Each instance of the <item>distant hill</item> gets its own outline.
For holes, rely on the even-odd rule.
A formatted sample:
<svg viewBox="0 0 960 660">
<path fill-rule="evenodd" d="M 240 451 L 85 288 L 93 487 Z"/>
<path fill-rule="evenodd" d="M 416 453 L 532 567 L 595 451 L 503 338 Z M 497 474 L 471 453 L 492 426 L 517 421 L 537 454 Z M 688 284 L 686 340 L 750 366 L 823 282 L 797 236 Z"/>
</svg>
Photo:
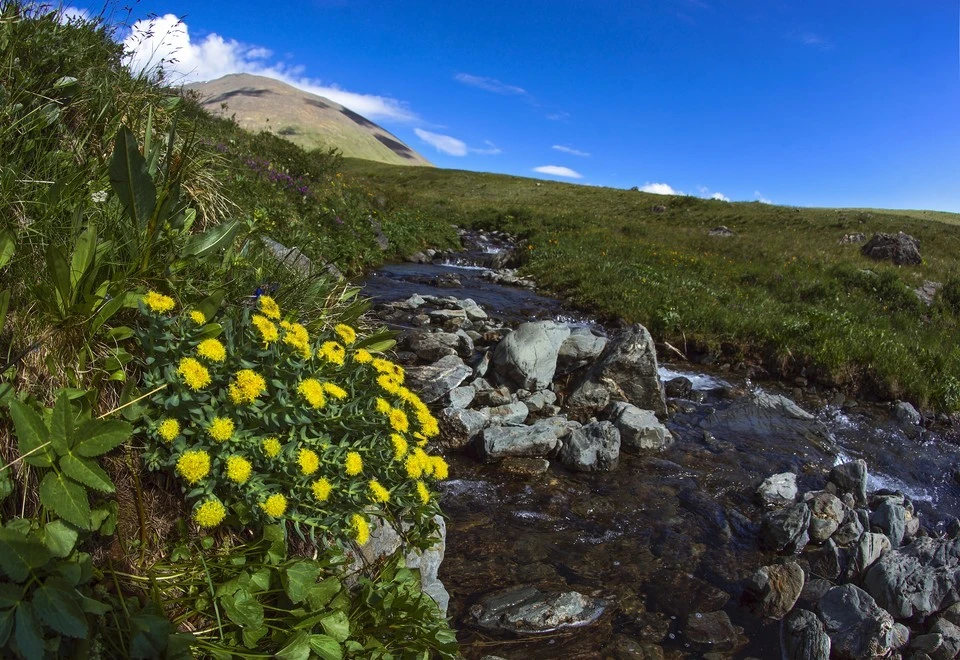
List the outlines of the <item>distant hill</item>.
<svg viewBox="0 0 960 660">
<path fill-rule="evenodd" d="M 230 74 L 216 80 L 188 85 L 186 89 L 198 92 L 202 106 L 212 113 L 226 117 L 233 117 L 241 127 L 254 131 L 266 130 L 286 138 L 305 149 L 337 147 L 345 156 L 398 165 L 431 165 L 428 161 L 385 129 L 355 112 L 326 98 L 306 92 L 272 78 L 247 74 Z"/>
</svg>

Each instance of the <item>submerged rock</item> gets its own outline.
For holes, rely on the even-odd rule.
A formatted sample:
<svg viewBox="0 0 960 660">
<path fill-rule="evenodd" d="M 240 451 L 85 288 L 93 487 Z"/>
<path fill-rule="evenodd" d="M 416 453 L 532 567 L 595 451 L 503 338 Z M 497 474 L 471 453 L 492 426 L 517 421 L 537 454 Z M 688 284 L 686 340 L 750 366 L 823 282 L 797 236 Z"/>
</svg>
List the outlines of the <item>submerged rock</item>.
<svg viewBox="0 0 960 660">
<path fill-rule="evenodd" d="M 826 426 L 787 397 L 763 392 L 756 392 L 733 403 L 730 407 L 712 414 L 702 422 L 701 426 L 715 434 L 744 435 L 769 441 L 773 435 L 778 441 L 810 441 L 822 448 L 829 448 L 834 444 L 833 439 Z"/>
<path fill-rule="evenodd" d="M 703 651 L 732 651 L 745 642 L 741 630 L 733 626 L 726 612 L 721 610 L 707 613 L 695 613 L 688 616 L 684 633 L 686 640 Z"/>
<path fill-rule="evenodd" d="M 604 601 L 588 597 L 575 591 L 563 592 L 544 592 L 533 586 L 520 586 L 506 589 L 489 596 L 470 608 L 470 619 L 474 625 L 487 630 L 526 634 L 544 633 L 567 628 L 586 626 L 596 621 L 604 612 L 606 605 Z"/>
</svg>

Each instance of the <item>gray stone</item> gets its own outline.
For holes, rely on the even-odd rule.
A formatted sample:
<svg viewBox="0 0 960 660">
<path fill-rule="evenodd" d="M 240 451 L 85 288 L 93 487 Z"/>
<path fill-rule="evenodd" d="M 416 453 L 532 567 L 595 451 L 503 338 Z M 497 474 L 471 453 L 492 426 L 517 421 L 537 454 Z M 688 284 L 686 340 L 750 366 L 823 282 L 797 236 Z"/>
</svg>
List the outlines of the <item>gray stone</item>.
<svg viewBox="0 0 960 660">
<path fill-rule="evenodd" d="M 828 539 L 823 545 L 810 553 L 810 570 L 813 575 L 830 580 L 836 580 L 840 576 L 842 569 L 841 555 L 837 546 L 833 539 Z"/>
<path fill-rule="evenodd" d="M 759 616 L 781 620 L 792 609 L 800 594 L 804 584 L 805 577 L 802 568 L 795 562 L 765 566 L 757 570 L 746 583 L 746 596 L 752 602 L 754 610 Z"/>
<path fill-rule="evenodd" d="M 893 628 L 891 648 L 895 651 L 905 648 L 910 642 L 911 631 L 908 627 L 901 623 L 895 623 Z"/>
<path fill-rule="evenodd" d="M 619 401 L 613 403 L 606 409 L 605 414 L 618 430 L 623 449 L 640 452 L 645 451 L 661 451 L 673 444 L 674 438 L 670 432 L 657 418 L 654 412 L 647 410 L 642 410 L 627 402 Z"/>
<path fill-rule="evenodd" d="M 809 531 L 811 539 L 815 542 L 822 542 L 829 538 L 839 527 L 844 518 L 844 508 L 842 502 L 834 495 L 827 492 L 820 492 L 813 496 L 809 502 L 812 517 Z"/>
<path fill-rule="evenodd" d="M 481 409 L 489 416 L 491 426 L 520 425 L 525 421 L 528 415 L 528 407 L 522 402 L 517 401 L 508 404 L 495 407 Z"/>
<path fill-rule="evenodd" d="M 760 535 L 762 544 L 769 549 L 782 553 L 788 554 L 799 553 L 805 547 L 809 540 L 808 532 L 811 516 L 810 508 L 807 504 L 801 502 L 779 509 L 767 512 L 762 518 Z"/>
<path fill-rule="evenodd" d="M 473 624 L 483 629 L 494 631 L 505 631 L 516 634 L 533 633 L 542 633 L 569 628 L 586 626 L 596 621 L 606 609 L 606 602 L 575 592 L 543 592 L 532 586 L 520 586 L 503 590 L 488 596 L 470 608 L 470 619 Z"/>
<path fill-rule="evenodd" d="M 478 390 L 477 403 L 485 403 L 491 407 L 495 407 L 509 404 L 514 400 L 510 391 L 506 386 L 501 386 L 496 388 L 492 388 L 488 390 Z"/>
<path fill-rule="evenodd" d="M 499 467 L 500 471 L 507 473 L 525 477 L 538 476 L 546 473 L 549 469 L 550 464 L 547 459 L 536 458 L 508 457 L 501 460 Z"/>
<path fill-rule="evenodd" d="M 725 611 L 720 610 L 714 612 L 690 614 L 687 618 L 684 634 L 686 640 L 700 650 L 721 651 L 732 651 L 743 643 L 741 631 L 734 627 Z"/>
<path fill-rule="evenodd" d="M 579 381 L 567 401 L 568 408 L 586 413 L 595 413 L 605 408 L 612 400 L 624 400 L 642 409 L 651 410 L 660 417 L 666 414 L 665 394 L 659 377 L 656 353 L 652 337 L 644 326 L 637 324 L 628 328 L 607 344 L 601 356 Z"/>
<path fill-rule="evenodd" d="M 554 451 L 559 444 L 556 432 L 552 426 L 540 423 L 531 426 L 515 427 L 487 427 L 482 434 L 481 452 L 487 460 L 495 460 L 509 456 L 526 457 L 543 457 Z"/>
<path fill-rule="evenodd" d="M 829 660 L 830 655 L 831 643 L 823 624 L 815 614 L 807 610 L 796 609 L 787 617 L 783 631 L 783 637 L 785 653 L 784 660 Z"/>
<path fill-rule="evenodd" d="M 476 395 L 476 390 L 471 386 L 467 385 L 454 388 L 449 393 L 449 398 L 451 407 L 456 408 L 468 408 Z"/>
<path fill-rule="evenodd" d="M 557 400 L 556 394 L 550 390 L 542 390 L 532 394 L 523 401 L 527 405 L 529 412 L 536 413 L 543 411 Z"/>
<path fill-rule="evenodd" d="M 853 554 L 848 569 L 848 578 L 853 579 L 861 575 L 871 566 L 886 552 L 890 550 L 891 546 L 888 538 L 884 535 L 869 532 L 864 534 L 857 543 L 853 550 Z"/>
<path fill-rule="evenodd" d="M 468 319 L 472 321 L 482 321 L 488 319 L 488 315 L 473 299 L 465 299 L 458 302 L 459 306 L 463 309 L 466 314 Z"/>
<path fill-rule="evenodd" d="M 570 329 L 565 325 L 550 321 L 522 323 L 518 328 L 507 335 L 497 346 L 493 355 L 493 364 L 499 376 L 507 378 L 519 386 L 532 391 L 545 389 L 551 384 L 556 371 L 559 348 L 570 335 Z"/>
<path fill-rule="evenodd" d="M 310 276 L 312 269 L 312 262 L 301 250 L 295 247 L 289 248 L 276 241 L 267 237 L 263 237 L 262 242 L 269 254 L 276 260 L 296 273 L 303 276 Z M 337 279 L 343 278 L 341 274 Z"/>
<path fill-rule="evenodd" d="M 455 334 L 443 332 L 415 331 L 409 337 L 407 343 L 410 349 L 422 360 L 433 362 L 449 355 L 457 355 L 460 338 Z"/>
<path fill-rule="evenodd" d="M 879 606 L 869 594 L 853 584 L 847 584 L 830 589 L 823 597 L 818 604 L 819 615 L 831 640 L 833 658 L 856 660 L 886 655 L 890 650 L 893 643 L 893 631 L 894 621 L 890 614 Z"/>
<path fill-rule="evenodd" d="M 558 354 L 558 373 L 567 374 L 588 365 L 600 356 L 607 343 L 608 339 L 593 334 L 589 328 L 581 327 L 573 327 L 569 337 L 562 342 Z"/>
<path fill-rule="evenodd" d="M 411 367 L 406 370 L 407 379 L 411 388 L 419 393 L 422 400 L 427 404 L 436 401 L 461 384 L 466 378 L 472 374 L 472 369 L 468 366 L 456 355 L 448 355 L 430 365 L 419 367 Z"/>
<path fill-rule="evenodd" d="M 869 241 L 861 247 L 861 251 L 863 255 L 876 260 L 889 260 L 898 265 L 922 265 L 922 258 L 919 251 L 921 243 L 913 237 L 901 231 L 894 235 L 881 232 L 875 233 Z"/>
<path fill-rule="evenodd" d="M 442 410 L 439 416 L 438 421 L 443 432 L 442 437 L 446 445 L 451 448 L 461 448 L 465 447 L 486 428 L 489 423 L 489 416 L 482 411 L 478 411 L 462 408 L 457 408 L 452 406 Z"/>
<path fill-rule="evenodd" d="M 709 230 L 708 235 L 712 237 L 728 238 L 736 236 L 736 234 L 726 226 L 720 225 Z"/>
<path fill-rule="evenodd" d="M 834 484 L 840 493 L 852 493 L 857 506 L 861 507 L 866 505 L 867 501 L 866 496 L 867 472 L 866 462 L 861 458 L 851 462 L 834 467 L 828 477 L 828 481 Z"/>
<path fill-rule="evenodd" d="M 763 392 L 756 392 L 736 401 L 727 408 L 713 413 L 701 422 L 701 426 L 719 436 L 747 436 L 768 441 L 773 438 L 788 442 L 803 442 L 808 441 L 823 449 L 830 448 L 835 444 L 826 426 L 787 397 Z"/>
<path fill-rule="evenodd" d="M 938 618 L 929 629 L 931 634 L 940 634 L 942 643 L 940 648 L 932 652 L 925 651 L 931 656 L 932 660 L 954 660 L 960 653 L 960 629 L 954 624 L 944 618 Z"/>
<path fill-rule="evenodd" d="M 616 468 L 619 459 L 620 445 L 620 436 L 615 426 L 609 422 L 600 422 L 594 421 L 578 429 L 574 430 L 564 439 L 560 452 L 560 458 L 562 462 L 568 469 L 585 472 L 596 471 L 608 471 Z"/>
<path fill-rule="evenodd" d="M 892 549 L 901 546 L 905 533 L 906 513 L 904 506 L 890 501 L 886 501 L 880 504 L 871 514 L 870 519 L 871 527 L 876 527 L 889 539 Z"/>
<path fill-rule="evenodd" d="M 918 299 L 927 306 L 931 306 L 937 298 L 937 296 L 943 285 L 941 282 L 925 280 L 921 285 L 913 290 Z"/>
<path fill-rule="evenodd" d="M 908 545 L 886 553 L 867 571 L 864 581 L 864 588 L 876 599 L 879 604 L 899 619 L 924 618 L 960 601 L 960 539 L 935 539 L 927 537 L 918 537 Z"/>
<path fill-rule="evenodd" d="M 840 546 L 847 546 L 857 542 L 861 537 L 865 531 L 857 513 L 852 509 L 846 509 L 844 518 L 838 530 L 832 535 L 832 539 Z"/>
<path fill-rule="evenodd" d="M 464 329 L 458 329 L 455 333 L 459 340 L 459 343 L 456 348 L 459 355 L 465 359 L 470 359 L 473 355 L 475 351 L 475 346 L 473 338 Z"/>
<path fill-rule="evenodd" d="M 943 646 L 944 639 L 942 635 L 938 633 L 930 633 L 919 635 L 913 638 L 910 643 L 911 649 L 928 654 L 933 658 L 935 653 Z M 954 655 L 950 655 L 947 660 L 953 660 Z"/>
<path fill-rule="evenodd" d="M 453 320 L 466 320 L 467 316 L 465 311 L 461 309 L 437 309 L 429 312 L 428 315 L 433 319 L 443 322 Z"/>
<path fill-rule="evenodd" d="M 899 401 L 894 407 L 893 413 L 898 422 L 902 424 L 911 425 L 915 426 L 921 424 L 922 420 L 922 416 L 913 405 L 908 402 Z"/>
<path fill-rule="evenodd" d="M 685 398 L 689 396 L 693 390 L 693 384 L 691 380 L 684 376 L 678 376 L 666 382 L 664 385 L 666 396 L 673 398 Z"/>
<path fill-rule="evenodd" d="M 786 473 L 774 474 L 764 480 L 758 488 L 757 493 L 760 500 L 765 503 L 775 505 L 791 504 L 795 502 L 798 491 L 796 481 L 797 475 L 793 473 L 788 472 Z"/>
</svg>

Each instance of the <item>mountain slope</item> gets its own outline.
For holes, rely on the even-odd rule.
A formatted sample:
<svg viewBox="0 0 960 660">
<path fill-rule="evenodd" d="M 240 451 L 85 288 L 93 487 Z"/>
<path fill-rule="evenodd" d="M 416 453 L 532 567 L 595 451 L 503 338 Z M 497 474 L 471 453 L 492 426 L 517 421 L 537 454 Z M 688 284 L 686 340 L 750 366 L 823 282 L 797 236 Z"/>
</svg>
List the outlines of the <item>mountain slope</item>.
<svg viewBox="0 0 960 660">
<path fill-rule="evenodd" d="M 385 129 L 355 112 L 324 97 L 308 93 L 275 79 L 247 74 L 230 74 L 216 80 L 188 85 L 184 87 L 199 94 L 202 106 L 210 112 L 225 117 L 233 116 L 241 127 L 254 131 L 266 130 L 282 136 L 306 149 L 337 147 L 346 156 L 399 165 L 431 165 L 428 161 Z"/>
</svg>

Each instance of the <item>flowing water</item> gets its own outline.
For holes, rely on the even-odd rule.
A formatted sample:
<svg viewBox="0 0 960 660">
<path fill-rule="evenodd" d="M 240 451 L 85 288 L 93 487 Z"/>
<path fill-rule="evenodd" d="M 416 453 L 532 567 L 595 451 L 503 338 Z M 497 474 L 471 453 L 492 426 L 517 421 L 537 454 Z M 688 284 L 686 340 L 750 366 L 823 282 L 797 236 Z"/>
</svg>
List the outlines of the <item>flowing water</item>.
<svg viewBox="0 0 960 660">
<path fill-rule="evenodd" d="M 728 434 L 720 429 L 706 435 L 699 424 L 712 412 L 726 408 L 757 386 L 728 373 L 707 373 L 691 364 L 668 364 L 660 367 L 663 379 L 686 375 L 695 385 L 689 400 L 676 401 L 667 425 L 677 440 L 671 448 L 654 456 L 622 454 L 618 470 L 606 473 L 571 473 L 555 463 L 544 476 L 524 477 L 507 474 L 468 455 L 450 455 L 451 479 L 443 486 L 442 507 L 448 519 L 447 550 L 439 575 L 451 594 L 450 614 L 467 657 L 552 658 L 641 657 L 612 651 L 646 643 L 659 644 L 668 657 L 700 657 L 701 651 L 691 647 L 683 634 L 688 616 L 721 608 L 745 631 L 746 641 L 731 657 L 780 657 L 779 624 L 761 621 L 739 604 L 743 581 L 775 557 L 758 549 L 757 530 L 763 510 L 752 497 L 761 480 L 774 473 L 797 472 L 800 491 L 821 489 L 831 466 L 856 458 L 865 458 L 870 474 L 869 490 L 885 488 L 903 491 L 919 510 L 923 526 L 935 533 L 960 512 L 960 488 L 953 478 L 960 454 L 954 441 L 929 431 L 910 440 L 884 407 L 862 404 L 852 410 L 831 406 L 814 409 L 800 402 L 826 424 L 837 442 L 833 449 L 802 441 Z M 587 316 L 565 309 L 559 302 L 526 289 L 493 284 L 479 267 L 498 247 L 485 244 L 448 265 L 405 264 L 386 267 L 364 281 L 365 293 L 378 301 L 401 300 L 415 293 L 473 298 L 493 316 L 508 322 L 548 318 L 589 324 Z M 469 627 L 468 608 L 495 589 L 531 583 L 543 590 L 572 590 L 609 599 L 614 606 L 593 626 L 539 636 L 499 637 Z M 761 384 L 770 392 L 790 394 L 775 383 Z"/>
</svg>

